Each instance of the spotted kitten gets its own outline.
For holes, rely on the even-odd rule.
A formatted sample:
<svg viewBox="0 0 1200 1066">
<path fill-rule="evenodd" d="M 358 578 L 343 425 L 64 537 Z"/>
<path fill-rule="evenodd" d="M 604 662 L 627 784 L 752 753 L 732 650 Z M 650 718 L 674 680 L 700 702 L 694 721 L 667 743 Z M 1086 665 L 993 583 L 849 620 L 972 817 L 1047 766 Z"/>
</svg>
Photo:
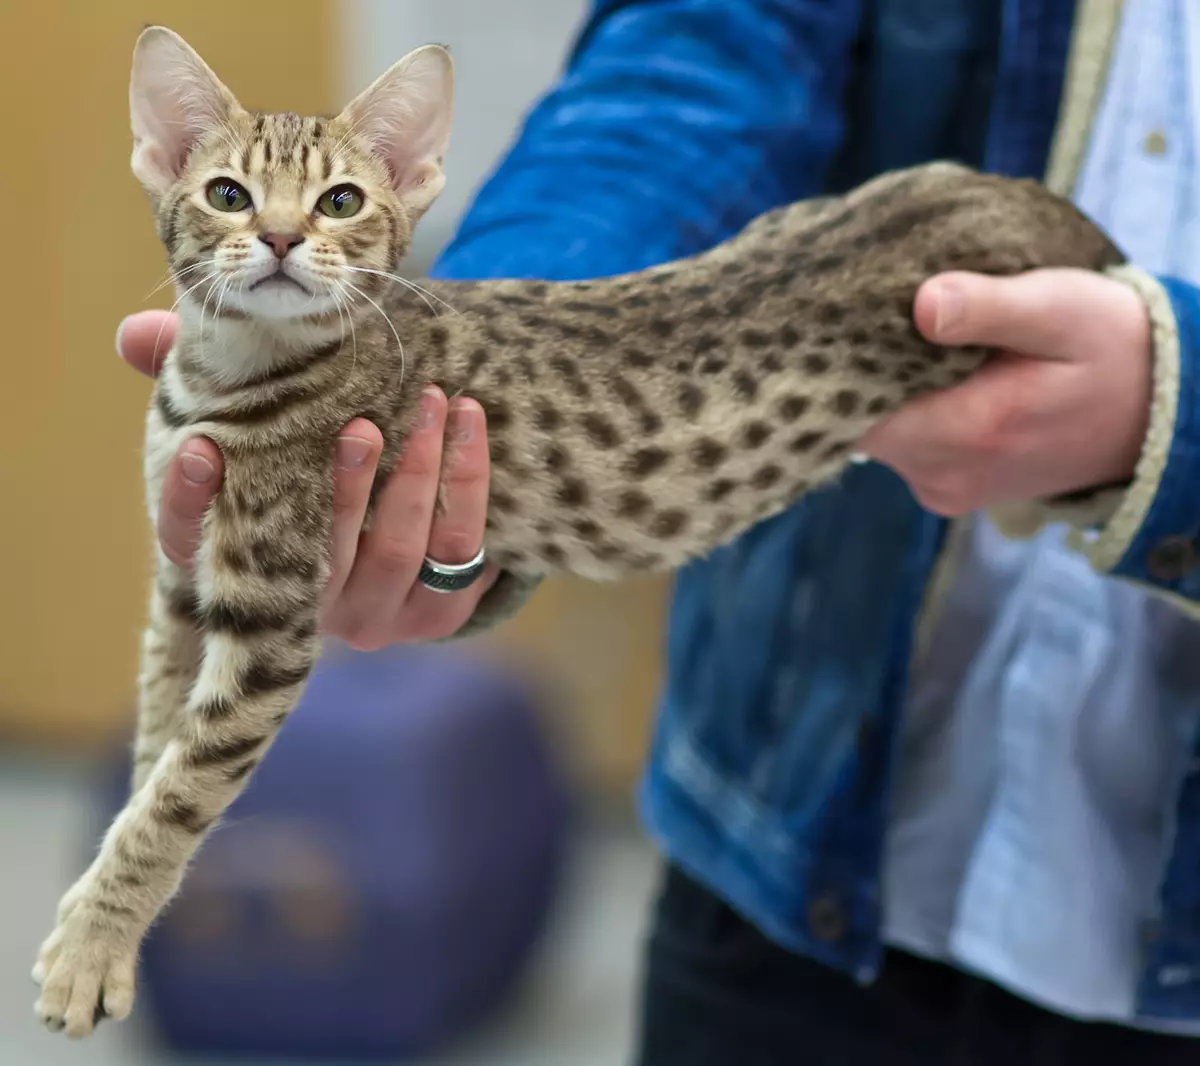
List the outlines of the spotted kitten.
<svg viewBox="0 0 1200 1066">
<path fill-rule="evenodd" d="M 493 472 L 486 548 L 505 573 L 481 605 L 476 627 L 510 613 L 542 575 L 564 570 L 598 579 L 671 568 L 710 550 L 840 472 L 853 445 L 874 421 L 910 396 L 960 380 L 981 363 L 983 350 L 938 348 L 922 341 L 910 321 L 915 290 L 926 276 L 950 267 L 1004 274 L 1051 264 L 1099 269 L 1122 261 L 1110 241 L 1070 205 L 1030 182 L 1006 181 L 942 163 L 886 175 L 845 196 L 782 207 L 706 254 L 634 274 L 587 282 L 427 283 L 424 292 L 394 276 L 416 223 L 441 189 L 451 114 L 452 70 L 447 51 L 434 45 L 410 53 L 333 119 L 246 111 L 178 35 L 150 27 L 136 43 L 132 79 L 133 169 L 149 196 L 179 295 L 181 331 L 157 381 L 147 423 L 145 470 L 152 518 L 168 461 L 186 435 L 207 434 L 226 456 L 225 483 L 208 516 L 194 574 L 159 557 L 143 648 L 134 795 L 109 830 L 93 864 L 64 898 L 34 972 L 42 987 L 36 1010 L 49 1027 L 85 1036 L 99 1016 L 125 1017 L 133 1005 L 136 952 L 148 925 L 171 897 L 203 836 L 238 793 L 298 699 L 319 651 L 318 608 L 329 566 L 333 440 L 341 425 L 361 414 L 381 426 L 386 444 L 379 470 L 388 471 L 415 419 L 424 383 L 479 398 L 487 414 Z"/>
</svg>

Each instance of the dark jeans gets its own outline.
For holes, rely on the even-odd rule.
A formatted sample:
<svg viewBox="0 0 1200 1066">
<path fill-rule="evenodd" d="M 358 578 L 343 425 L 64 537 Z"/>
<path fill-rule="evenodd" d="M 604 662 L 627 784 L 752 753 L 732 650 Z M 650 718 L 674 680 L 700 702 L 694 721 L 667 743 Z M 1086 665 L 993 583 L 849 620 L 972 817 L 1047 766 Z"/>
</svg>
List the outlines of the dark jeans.
<svg viewBox="0 0 1200 1066">
<path fill-rule="evenodd" d="M 710 893 L 676 869 L 670 867 L 658 905 L 648 949 L 636 1066 L 1017 1066 L 1197 1066 L 1200 1062 L 1200 1039 L 1159 1035 L 1107 1024 L 1085 1024 L 1056 1015 L 952 968 L 890 950 L 880 978 L 871 987 L 771 944 Z"/>
</svg>

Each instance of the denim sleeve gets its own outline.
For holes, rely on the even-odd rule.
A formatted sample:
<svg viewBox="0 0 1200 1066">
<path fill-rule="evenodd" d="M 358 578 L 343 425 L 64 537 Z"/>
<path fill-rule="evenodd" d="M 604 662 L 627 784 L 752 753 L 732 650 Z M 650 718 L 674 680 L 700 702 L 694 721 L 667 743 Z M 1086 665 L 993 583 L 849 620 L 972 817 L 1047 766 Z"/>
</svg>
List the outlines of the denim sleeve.
<svg viewBox="0 0 1200 1066">
<path fill-rule="evenodd" d="M 432 273 L 445 278 L 530 277 L 565 280 L 621 273 L 699 251 L 734 232 L 763 210 L 816 192 L 843 134 L 841 99 L 859 19 L 859 0 L 597 0 L 559 81 L 530 111 L 513 146 L 478 194 Z"/>
<path fill-rule="evenodd" d="M 1200 368 L 1200 289 L 1178 279 L 1131 272 L 1129 278 L 1147 302 L 1152 324 L 1154 354 L 1152 404 L 1149 429 L 1134 479 L 1089 551 L 1097 568 L 1147 586 L 1174 599 L 1189 614 L 1200 608 Z"/>
</svg>

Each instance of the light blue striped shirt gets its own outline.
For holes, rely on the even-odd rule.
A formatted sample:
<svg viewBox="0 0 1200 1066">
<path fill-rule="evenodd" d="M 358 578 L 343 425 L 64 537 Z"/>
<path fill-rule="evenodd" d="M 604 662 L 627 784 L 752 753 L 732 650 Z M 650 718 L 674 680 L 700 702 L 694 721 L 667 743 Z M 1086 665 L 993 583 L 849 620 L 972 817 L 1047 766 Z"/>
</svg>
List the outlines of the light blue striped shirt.
<svg viewBox="0 0 1200 1066">
<path fill-rule="evenodd" d="M 1141 589 L 1096 575 L 1056 527 L 1029 542 L 1008 542 L 979 517 L 962 542 L 962 557 L 924 660 L 917 664 L 909 697 L 885 868 L 886 933 L 889 943 L 978 972 L 1040 1005 L 1077 1018 L 1132 1022 L 1145 924 L 1154 918 L 1158 884 L 1168 852 L 1176 791 L 1188 764 L 1200 703 L 1200 627 Z M 1200 192 L 1196 156 L 1200 138 L 1200 0 L 1131 0 L 1125 4 L 1108 79 L 1075 195 L 1076 202 L 1108 230 L 1134 263 L 1200 284 Z M 1164 969 L 1156 978 L 1167 984 L 1181 976 Z"/>
</svg>

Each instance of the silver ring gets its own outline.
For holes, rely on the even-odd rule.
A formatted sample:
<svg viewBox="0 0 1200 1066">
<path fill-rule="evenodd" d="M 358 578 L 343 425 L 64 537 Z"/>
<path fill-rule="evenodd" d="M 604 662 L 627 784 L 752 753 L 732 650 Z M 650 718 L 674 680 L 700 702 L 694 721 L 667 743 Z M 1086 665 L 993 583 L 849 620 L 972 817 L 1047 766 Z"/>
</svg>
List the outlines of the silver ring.
<svg viewBox="0 0 1200 1066">
<path fill-rule="evenodd" d="M 469 562 L 462 564 L 445 564 L 434 560 L 427 556 L 423 560 L 418 575 L 418 581 L 433 592 L 448 593 L 464 590 L 476 581 L 485 568 L 485 548 L 481 547 L 476 556 Z"/>
</svg>

